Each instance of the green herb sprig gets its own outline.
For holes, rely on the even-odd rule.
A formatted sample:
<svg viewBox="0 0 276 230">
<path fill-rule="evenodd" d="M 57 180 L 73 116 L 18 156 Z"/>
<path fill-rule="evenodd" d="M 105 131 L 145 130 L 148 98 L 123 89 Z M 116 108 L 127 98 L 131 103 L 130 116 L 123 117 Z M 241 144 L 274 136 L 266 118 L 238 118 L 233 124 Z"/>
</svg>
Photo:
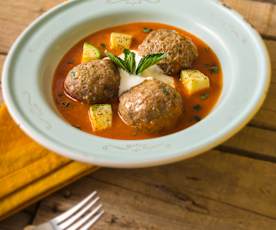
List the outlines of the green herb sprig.
<svg viewBox="0 0 276 230">
<path fill-rule="evenodd" d="M 124 60 L 127 66 L 129 71 L 128 72 L 132 74 L 135 73 L 136 65 L 135 57 L 135 53 L 130 51 L 127 49 L 125 49 L 124 52 L 125 58 Z"/>
<path fill-rule="evenodd" d="M 107 51 L 106 50 L 106 54 L 110 59 L 112 61 L 120 68 L 131 74 L 136 74 L 138 75 L 151 66 L 156 64 L 164 58 L 166 57 L 166 53 L 161 53 L 151 54 L 146 56 L 141 59 L 138 65 L 136 65 L 135 57 L 135 53 L 127 49 L 124 50 L 124 56 L 125 54 L 124 61 L 122 58 L 118 57 Z"/>
<path fill-rule="evenodd" d="M 141 59 L 138 66 L 136 70 L 136 73 L 137 75 L 141 73 L 145 70 L 151 66 L 156 64 L 162 60 L 166 55 L 163 53 L 157 53 L 155 54 L 151 54 L 146 56 Z"/>
</svg>

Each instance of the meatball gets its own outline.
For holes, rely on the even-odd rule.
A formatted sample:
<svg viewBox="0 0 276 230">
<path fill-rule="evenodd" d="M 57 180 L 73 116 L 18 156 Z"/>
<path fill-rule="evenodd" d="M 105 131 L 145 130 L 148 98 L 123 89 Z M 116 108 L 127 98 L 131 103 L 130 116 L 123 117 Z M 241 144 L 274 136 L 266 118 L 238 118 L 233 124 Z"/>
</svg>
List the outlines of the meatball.
<svg viewBox="0 0 276 230">
<path fill-rule="evenodd" d="M 145 56 L 150 54 L 159 53 L 165 53 L 168 55 L 163 59 L 158 64 L 166 74 L 171 75 L 175 75 L 179 73 L 182 69 L 191 67 L 191 65 L 198 56 L 198 51 L 196 46 L 191 40 L 180 35 L 175 31 L 164 29 L 160 29 L 158 30 L 152 31 L 138 48 L 138 51 L 141 56 Z"/>
<path fill-rule="evenodd" d="M 120 76 L 117 68 L 110 60 L 106 59 L 104 60 L 97 60 L 79 65 L 73 68 L 68 74 L 65 80 L 64 85 L 65 91 L 73 98 L 79 101 L 90 104 L 101 103 L 105 103 L 117 97 L 118 95 L 120 80 Z"/>
<path fill-rule="evenodd" d="M 172 87 L 164 83 L 157 80 L 147 80 L 142 83 L 134 87 L 125 93 L 120 97 L 119 110 L 119 114 L 122 119 L 126 124 L 144 132 L 152 133 L 156 133 L 161 131 L 165 131 L 175 127 L 180 118 L 183 113 L 183 104 L 181 95 Z"/>
</svg>

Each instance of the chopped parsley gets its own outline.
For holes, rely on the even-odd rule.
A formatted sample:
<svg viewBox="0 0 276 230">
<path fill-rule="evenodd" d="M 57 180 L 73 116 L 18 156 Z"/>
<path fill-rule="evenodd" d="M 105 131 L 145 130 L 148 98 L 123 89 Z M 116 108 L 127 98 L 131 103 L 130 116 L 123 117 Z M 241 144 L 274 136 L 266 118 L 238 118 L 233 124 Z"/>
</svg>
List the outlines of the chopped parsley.
<svg viewBox="0 0 276 230">
<path fill-rule="evenodd" d="M 106 49 L 106 44 L 104 43 L 102 43 L 100 44 L 101 48 Z"/>
<path fill-rule="evenodd" d="M 211 74 L 218 74 L 219 72 L 219 67 L 216 65 L 205 64 L 205 66 Z"/>
<path fill-rule="evenodd" d="M 199 104 L 197 104 L 193 106 L 193 109 L 198 112 L 202 110 L 202 106 Z"/>
<path fill-rule="evenodd" d="M 162 88 L 162 90 L 165 96 L 168 96 L 170 94 L 167 88 L 163 87 L 165 88 Z"/>
<path fill-rule="evenodd" d="M 71 105 L 70 102 L 62 102 L 62 105 L 65 107 L 63 108 L 67 108 Z"/>
<path fill-rule="evenodd" d="M 197 122 L 201 121 L 202 119 L 200 116 L 196 115 L 192 117 L 194 118 L 193 119 Z"/>
<path fill-rule="evenodd" d="M 144 33 L 149 33 L 154 30 L 150 28 L 146 28 L 146 26 L 143 30 Z"/>
<path fill-rule="evenodd" d="M 203 100 L 207 100 L 209 97 L 209 93 L 204 93 L 200 95 L 200 99 Z"/>
</svg>

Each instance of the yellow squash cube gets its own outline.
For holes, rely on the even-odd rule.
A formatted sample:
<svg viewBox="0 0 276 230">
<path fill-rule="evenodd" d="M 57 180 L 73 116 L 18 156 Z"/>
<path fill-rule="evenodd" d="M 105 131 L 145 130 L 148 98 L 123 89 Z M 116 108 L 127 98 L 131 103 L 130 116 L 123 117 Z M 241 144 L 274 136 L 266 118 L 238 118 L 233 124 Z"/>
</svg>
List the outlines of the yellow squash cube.
<svg viewBox="0 0 276 230">
<path fill-rule="evenodd" d="M 109 104 L 96 104 L 89 107 L 89 117 L 92 125 L 93 131 L 99 131 L 107 129 L 112 127 L 112 106 Z"/>
<path fill-rule="evenodd" d="M 111 32 L 110 41 L 111 49 L 130 49 L 132 41 L 132 36 L 127 34 L 119 33 L 117 33 L 113 32 L 112 34 Z"/>
<path fill-rule="evenodd" d="M 191 95 L 202 90 L 207 89 L 210 87 L 210 81 L 208 77 L 199 71 L 197 70 L 183 70 L 181 73 L 181 81 L 184 86 L 185 89 L 188 94 Z"/>
</svg>

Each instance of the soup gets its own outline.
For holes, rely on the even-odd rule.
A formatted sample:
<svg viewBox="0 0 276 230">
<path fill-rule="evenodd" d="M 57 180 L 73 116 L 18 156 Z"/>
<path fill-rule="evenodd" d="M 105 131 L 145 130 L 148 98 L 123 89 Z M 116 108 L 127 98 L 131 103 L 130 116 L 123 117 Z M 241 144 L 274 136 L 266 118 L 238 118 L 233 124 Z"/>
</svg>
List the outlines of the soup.
<svg viewBox="0 0 276 230">
<path fill-rule="evenodd" d="M 222 90 L 223 80 L 221 65 L 217 57 L 210 47 L 204 42 L 195 36 L 179 28 L 168 25 L 156 23 L 144 23 L 131 23 L 101 30 L 92 34 L 78 43 L 68 51 L 59 64 L 56 70 L 53 82 L 53 92 L 54 100 L 58 110 L 65 120 L 73 126 L 85 132 L 95 135 L 107 138 L 129 140 L 134 140 L 154 138 L 177 132 L 187 128 L 195 124 L 203 119 L 211 112 L 219 98 Z M 183 81 L 179 80 L 180 73 L 172 75 L 175 90 L 181 95 L 183 107 L 183 111 L 175 125 L 168 129 L 160 130 L 157 132 L 145 132 L 145 131 L 127 124 L 125 120 L 118 114 L 119 99 L 110 100 L 107 104 L 111 104 L 112 108 L 112 126 L 103 130 L 95 130 L 91 124 L 91 120 L 88 113 L 91 104 L 81 102 L 75 99 L 64 90 L 64 82 L 70 70 L 82 62 L 83 48 L 84 43 L 93 44 L 101 54 L 102 57 L 105 56 L 106 49 L 116 55 L 121 55 L 122 50 L 118 49 L 111 49 L 110 39 L 111 33 L 121 33 L 131 35 L 132 39 L 130 50 L 137 50 L 139 45 L 147 38 L 152 31 L 157 31 L 160 29 L 164 29 L 177 32 L 180 35 L 191 40 L 197 48 L 198 56 L 192 63 L 190 69 L 197 70 L 209 78 L 209 87 L 192 94 L 190 94 L 184 86 Z"/>
</svg>

